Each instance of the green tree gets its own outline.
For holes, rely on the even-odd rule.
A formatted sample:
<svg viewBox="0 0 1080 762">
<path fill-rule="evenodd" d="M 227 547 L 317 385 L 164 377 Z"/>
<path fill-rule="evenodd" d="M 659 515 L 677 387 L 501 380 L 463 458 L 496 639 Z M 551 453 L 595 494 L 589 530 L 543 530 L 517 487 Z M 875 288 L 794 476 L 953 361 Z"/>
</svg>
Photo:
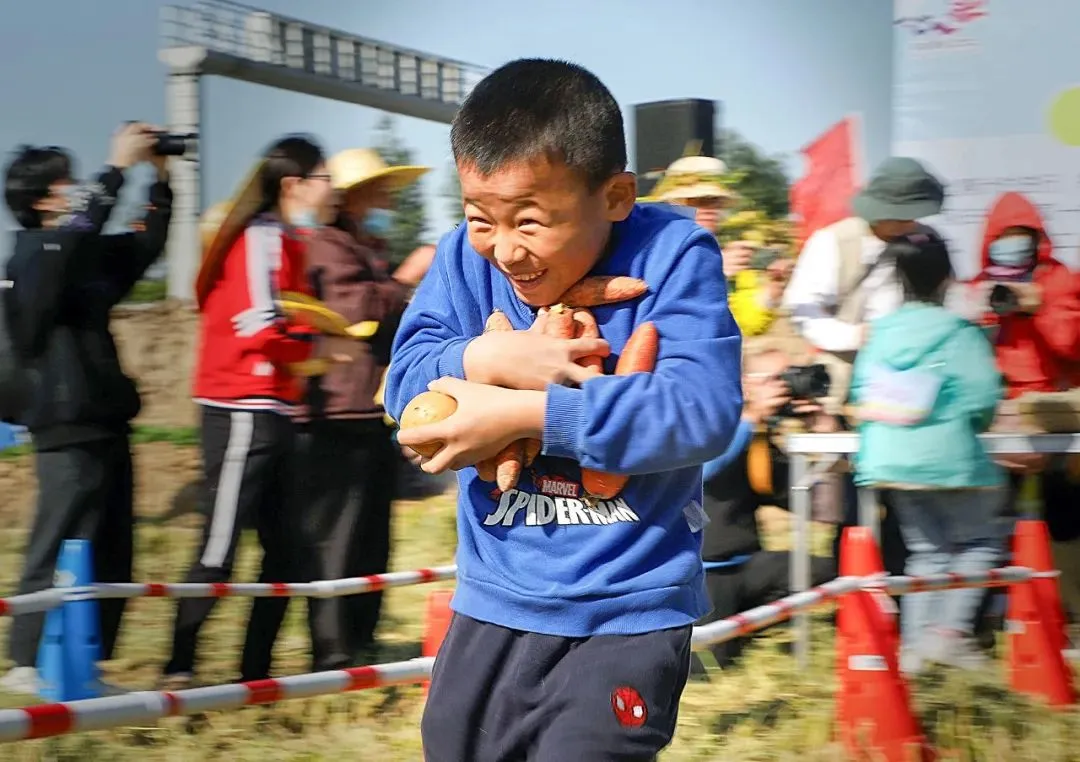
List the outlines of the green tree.
<svg viewBox="0 0 1080 762">
<path fill-rule="evenodd" d="M 448 168 L 448 174 L 441 194 L 446 204 L 446 212 L 453 225 L 457 225 L 464 221 L 464 214 L 462 202 L 460 180 L 455 166 L 452 162 Z"/>
<path fill-rule="evenodd" d="M 395 266 L 419 246 L 426 243 L 427 220 L 421 180 L 406 188 L 397 195 L 395 202 L 396 218 L 394 228 L 389 238 L 389 258 L 391 266 Z M 395 123 L 389 115 L 381 119 L 376 128 L 375 148 L 386 162 L 391 165 L 411 165 L 415 163 L 412 150 L 405 146 L 397 133 Z"/>
<path fill-rule="evenodd" d="M 789 180 L 784 170 L 783 157 L 766 155 L 760 148 L 732 130 L 724 130 L 718 137 L 721 149 L 720 154 L 732 176 L 732 188 L 741 196 L 740 211 L 750 209 L 761 212 L 771 220 L 785 219 L 789 212 Z"/>
</svg>

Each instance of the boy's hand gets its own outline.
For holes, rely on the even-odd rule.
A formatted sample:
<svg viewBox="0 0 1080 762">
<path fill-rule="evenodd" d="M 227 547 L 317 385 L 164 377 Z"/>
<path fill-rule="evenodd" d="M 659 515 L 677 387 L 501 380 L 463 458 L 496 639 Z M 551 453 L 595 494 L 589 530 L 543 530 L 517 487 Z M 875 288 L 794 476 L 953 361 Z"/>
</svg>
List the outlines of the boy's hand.
<svg viewBox="0 0 1080 762">
<path fill-rule="evenodd" d="M 442 378 L 431 383 L 428 389 L 452 396 L 457 402 L 457 410 L 444 421 L 398 431 L 398 443 L 404 447 L 440 440 L 444 445 L 433 457 L 422 462 L 421 469 L 431 474 L 460 469 L 495 455 L 511 442 L 523 438 L 542 438 L 546 399 L 542 392 L 510 390 L 452 378 Z"/>
<path fill-rule="evenodd" d="M 558 339 L 542 335 L 544 321 L 541 317 L 528 331 L 494 332 L 484 334 L 469 343 L 463 357 L 467 378 L 477 383 L 503 387 L 510 389 L 543 391 L 549 384 L 578 385 L 598 374 L 597 370 L 583 367 L 575 362 L 581 358 L 593 355 L 604 357 L 610 355 L 610 347 L 604 339 Z"/>
</svg>

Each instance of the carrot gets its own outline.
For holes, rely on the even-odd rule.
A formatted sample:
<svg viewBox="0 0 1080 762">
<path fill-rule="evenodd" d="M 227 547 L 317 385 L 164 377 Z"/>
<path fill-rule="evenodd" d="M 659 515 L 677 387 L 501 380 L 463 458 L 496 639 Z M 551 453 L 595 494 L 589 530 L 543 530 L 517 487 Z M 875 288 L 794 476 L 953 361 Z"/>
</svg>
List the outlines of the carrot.
<svg viewBox="0 0 1080 762">
<path fill-rule="evenodd" d="M 542 448 L 542 444 L 539 440 L 533 439 L 526 439 L 524 442 L 524 448 L 525 466 L 527 467 L 532 465 L 535 460 L 539 455 Z"/>
<path fill-rule="evenodd" d="M 495 458 L 489 458 L 474 465 L 478 473 L 478 477 L 483 481 L 492 483 L 496 482 L 497 476 Z"/>
<path fill-rule="evenodd" d="M 561 297 L 560 301 L 573 307 L 590 307 L 627 301 L 640 297 L 648 291 L 648 285 L 642 280 L 626 276 L 591 276 L 583 279 L 573 286 Z"/>
<path fill-rule="evenodd" d="M 495 456 L 496 476 L 496 483 L 499 490 L 505 492 L 514 488 L 517 484 L 523 469 L 525 455 L 524 440 L 519 440 L 511 443 Z"/>
<path fill-rule="evenodd" d="M 499 489 L 504 492 L 514 488 L 519 480 L 525 462 L 525 448 L 523 443 L 519 441 L 510 444 L 493 457 L 476 464 L 478 475 L 485 482 L 496 482 Z M 485 323 L 484 332 L 513 331 L 513 327 L 506 313 L 496 309 L 491 314 Z"/>
<path fill-rule="evenodd" d="M 587 309 L 575 309 L 572 316 L 577 324 L 576 338 L 601 338 L 598 325 L 593 315 Z M 578 363 L 584 367 L 595 369 L 599 374 L 603 375 L 603 362 L 601 357 L 597 355 L 580 358 Z"/>
<path fill-rule="evenodd" d="M 638 372 L 652 372 L 656 366 L 659 338 L 655 323 L 647 322 L 637 327 L 627 342 L 616 365 L 615 375 L 628 375 Z M 589 496 L 603 500 L 612 499 L 621 492 L 630 477 L 626 475 L 609 474 L 589 469 L 581 468 L 582 487 Z"/>
<path fill-rule="evenodd" d="M 625 346 L 616 364 L 615 375 L 627 375 L 637 372 L 652 372 L 655 368 L 657 358 L 659 337 L 655 324 L 651 322 L 641 324 L 632 334 Z"/>
<path fill-rule="evenodd" d="M 497 331 L 514 331 L 513 327 L 507 315 L 500 310 L 495 309 L 486 321 L 484 331 L 485 333 Z"/>
<path fill-rule="evenodd" d="M 548 312 L 545 334 L 550 337 L 562 339 L 573 339 L 575 334 L 575 325 L 573 311 L 564 304 L 559 303 L 551 307 Z"/>
</svg>

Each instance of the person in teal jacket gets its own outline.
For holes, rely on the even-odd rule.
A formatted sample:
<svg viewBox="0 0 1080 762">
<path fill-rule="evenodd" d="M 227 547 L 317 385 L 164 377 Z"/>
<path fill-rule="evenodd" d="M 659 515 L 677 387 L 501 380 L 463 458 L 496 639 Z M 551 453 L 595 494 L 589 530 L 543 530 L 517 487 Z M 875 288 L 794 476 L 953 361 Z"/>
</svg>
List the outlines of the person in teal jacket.
<svg viewBox="0 0 1080 762">
<path fill-rule="evenodd" d="M 989 429 L 1004 391 L 991 346 L 980 328 L 941 306 L 953 278 L 947 245 L 934 230 L 925 226 L 888 244 L 885 254 L 896 261 L 896 274 L 904 293 L 904 303 L 898 310 L 873 322 L 866 343 L 855 359 L 850 400 L 859 422 L 860 445 L 856 460 L 856 484 L 890 490 L 910 555 L 906 567 L 907 575 L 986 571 L 1001 560 L 1009 528 L 1005 513 L 1004 475 L 984 450 L 977 436 Z M 926 661 L 977 669 L 984 659 L 971 637 L 982 591 L 974 588 L 914 594 L 903 596 L 901 668 L 916 673 Z"/>
</svg>

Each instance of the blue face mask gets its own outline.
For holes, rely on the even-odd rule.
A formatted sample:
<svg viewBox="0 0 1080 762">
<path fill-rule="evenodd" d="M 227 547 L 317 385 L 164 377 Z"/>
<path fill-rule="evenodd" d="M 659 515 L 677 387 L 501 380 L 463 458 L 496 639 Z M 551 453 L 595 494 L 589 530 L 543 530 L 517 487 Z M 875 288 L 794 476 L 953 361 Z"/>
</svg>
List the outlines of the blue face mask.
<svg viewBox="0 0 1080 762">
<path fill-rule="evenodd" d="M 308 209 L 300 212 L 292 216 L 290 222 L 294 227 L 313 230 L 322 226 L 315 211 Z"/>
<path fill-rule="evenodd" d="M 387 238 L 392 231 L 395 218 L 394 212 L 388 209 L 372 208 L 367 211 L 362 222 L 363 229 L 369 234 L 377 238 Z"/>
<path fill-rule="evenodd" d="M 1008 267 L 1022 267 L 1031 263 L 1035 253 L 1035 243 L 1030 237 L 1022 235 L 1015 235 L 998 239 L 990 244 L 989 251 L 990 260 L 996 265 Z"/>
</svg>

